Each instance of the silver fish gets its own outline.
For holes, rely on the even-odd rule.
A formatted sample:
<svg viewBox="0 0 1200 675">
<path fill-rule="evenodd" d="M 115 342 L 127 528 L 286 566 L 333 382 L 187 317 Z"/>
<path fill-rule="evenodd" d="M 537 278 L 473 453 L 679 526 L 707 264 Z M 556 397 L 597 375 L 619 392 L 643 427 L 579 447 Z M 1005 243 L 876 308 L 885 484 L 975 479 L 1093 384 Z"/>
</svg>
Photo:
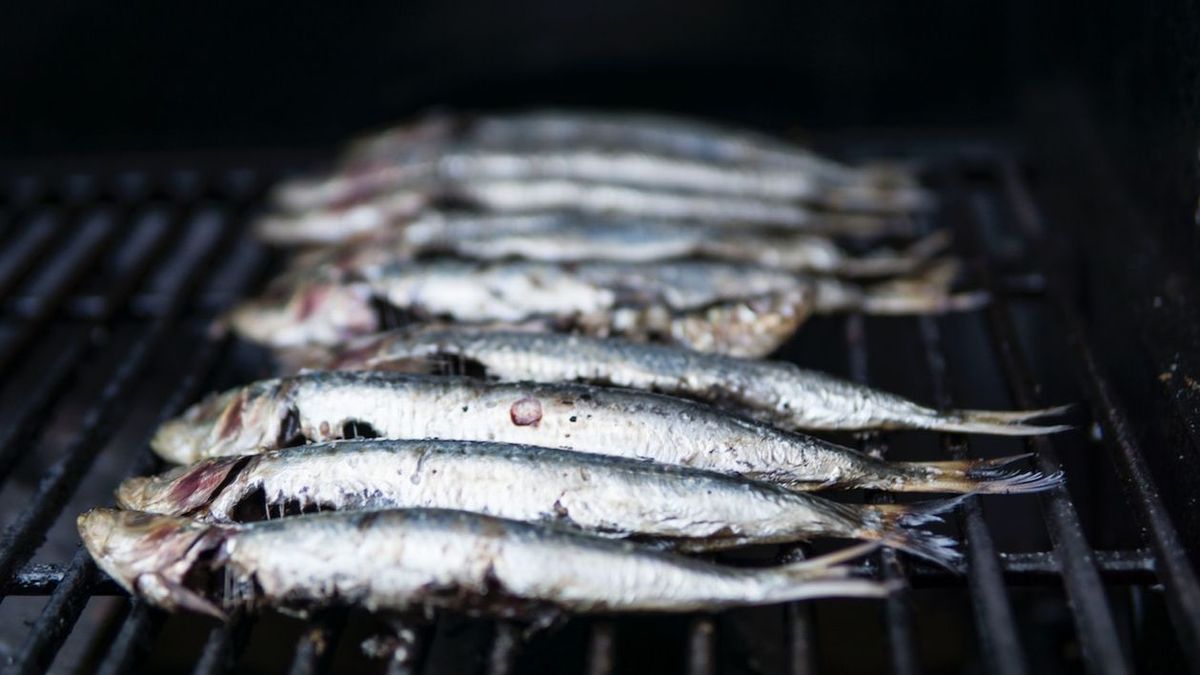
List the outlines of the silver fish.
<svg viewBox="0 0 1200 675">
<path fill-rule="evenodd" d="M 101 568 L 131 593 L 162 609 L 200 612 L 224 619 L 232 610 L 271 607 L 303 617 L 328 606 L 360 607 L 372 611 L 401 611 L 431 607 L 502 616 L 539 615 L 545 612 L 691 611 L 823 597 L 882 597 L 896 586 L 851 577 L 837 564 L 867 551 L 871 546 L 860 546 L 804 562 L 768 569 L 751 569 L 722 566 L 575 532 L 456 511 L 404 510 L 320 514 L 245 525 L 214 525 L 183 518 L 97 508 L 79 516 L 77 525 L 85 546 Z"/>
<path fill-rule="evenodd" d="M 342 159 L 341 169 L 350 171 L 423 154 L 452 142 L 479 148 L 519 150 L 589 146 L 607 148 L 642 150 L 672 157 L 714 163 L 791 168 L 842 183 L 914 185 L 912 172 L 894 164 L 853 167 L 824 157 L 807 148 L 762 133 L 686 117 L 640 112 L 615 112 L 552 110 L 532 110 L 523 112 L 474 115 L 433 114 L 365 137 L 352 144 Z"/>
<path fill-rule="evenodd" d="M 1025 424 L 1031 420 L 1065 412 L 1066 406 L 1027 411 L 939 410 L 926 407 L 902 397 L 785 362 L 738 358 L 660 345 L 636 343 L 615 338 L 601 339 L 586 336 L 457 328 L 400 329 L 363 338 L 331 354 L 311 354 L 312 362 L 291 365 L 334 370 L 381 370 L 437 374 L 472 374 L 499 381 L 574 382 L 618 386 L 692 398 L 727 407 L 789 430 L 821 430 L 924 429 L 946 432 L 1030 435 L 1070 430 L 1070 426 Z"/>
<path fill-rule="evenodd" d="M 651 189 L 643 187 L 548 178 L 529 179 L 485 179 L 427 182 L 418 180 L 402 188 L 331 204 L 270 214 L 256 222 L 255 231 L 264 242 L 285 245 L 330 243 L 395 229 L 424 212 L 446 203 L 464 206 L 480 212 L 508 214 L 555 210 L 569 210 L 590 214 L 679 221 L 729 227 L 749 226 L 782 228 L 816 234 L 859 237 L 913 233 L 912 220 L 875 214 L 820 211 L 801 204 L 725 195 Z"/>
<path fill-rule="evenodd" d="M 497 180 L 514 181 L 553 180 L 735 197 L 786 202 L 803 202 L 819 206 L 871 212 L 900 213 L 927 209 L 932 199 L 919 188 L 885 190 L 858 185 L 844 186 L 822 180 L 820 176 L 790 167 L 731 165 L 652 154 L 638 149 L 615 150 L 581 146 L 513 152 L 452 146 L 433 156 L 399 159 L 376 167 L 335 174 L 320 179 L 283 184 L 277 192 L 280 205 L 294 211 L 349 204 L 428 183 L 455 185 Z"/>
<path fill-rule="evenodd" d="M 879 541 L 950 567 L 959 559 L 952 539 L 909 528 L 939 520 L 936 514 L 950 508 L 954 501 L 904 505 L 843 504 L 772 485 L 684 467 L 545 448 L 481 442 L 418 440 L 333 441 L 250 456 L 211 459 L 158 476 L 127 479 L 117 490 L 118 505 L 127 509 L 225 522 L 269 519 L 275 514 L 390 508 L 440 508 L 470 511 L 516 520 L 565 525 L 612 537 L 654 537 L 688 550 L 714 550 L 743 545 L 793 542 L 821 536 Z"/>
<path fill-rule="evenodd" d="M 572 384 L 491 383 L 469 378 L 415 376 L 382 372 L 313 372 L 285 378 L 259 381 L 206 399 L 160 427 L 150 444 L 161 457 L 175 463 L 189 463 L 209 457 L 248 454 L 271 449 L 358 436 L 397 439 L 477 440 L 540 446 L 680 465 L 775 483 L 792 489 L 861 488 L 893 491 L 1010 493 L 1040 490 L 1059 484 L 1062 476 L 1005 472 L 998 468 L 1016 458 L 938 462 L 889 462 L 816 438 L 792 433 L 692 401 L 632 390 Z"/>
<path fill-rule="evenodd" d="M 880 277 L 914 272 L 950 243 L 946 231 L 938 231 L 900 252 L 882 249 L 854 257 L 828 237 L 776 230 L 734 229 L 693 224 L 558 212 L 518 215 L 477 215 L 429 212 L 391 233 L 297 256 L 290 267 L 298 269 L 327 265 L 347 266 L 345 260 L 396 259 L 442 253 L 475 260 L 523 259 L 550 262 L 610 261 L 615 262 L 648 262 L 697 258 L 745 263 L 797 272 L 813 272 L 850 277 Z"/>
<path fill-rule="evenodd" d="M 399 311 L 407 321 L 500 324 L 540 323 L 548 329 L 664 341 L 697 350 L 760 357 L 778 348 L 812 312 L 862 311 L 873 314 L 937 313 L 977 308 L 987 297 L 979 293 L 951 294 L 953 266 L 935 266 L 918 276 L 864 286 L 829 278 L 812 277 L 758 267 L 706 261 L 683 261 L 646 264 L 591 262 L 560 264 L 524 261 L 480 263 L 445 260 L 410 262 L 383 251 L 365 249 L 363 254 L 307 273 L 294 272 L 278 280 L 262 297 L 238 305 L 224 320 L 244 338 L 276 347 L 333 344 L 381 329 L 380 305 Z"/>
</svg>

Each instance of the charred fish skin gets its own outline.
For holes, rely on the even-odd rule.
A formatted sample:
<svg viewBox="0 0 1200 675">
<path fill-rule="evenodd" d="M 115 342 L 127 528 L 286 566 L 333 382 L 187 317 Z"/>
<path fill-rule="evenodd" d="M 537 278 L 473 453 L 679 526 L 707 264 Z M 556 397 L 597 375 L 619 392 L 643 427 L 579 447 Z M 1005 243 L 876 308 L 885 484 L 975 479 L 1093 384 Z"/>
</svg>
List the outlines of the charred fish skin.
<svg viewBox="0 0 1200 675">
<path fill-rule="evenodd" d="M 469 378 L 416 376 L 378 372 L 314 372 L 254 384 L 218 395 L 161 426 L 151 443 L 157 454 L 174 463 L 188 463 L 209 457 L 252 453 L 305 442 L 320 442 L 360 435 L 394 439 L 404 438 L 493 441 L 619 456 L 693 467 L 780 484 L 792 489 L 863 488 L 897 491 L 1026 492 L 1058 485 L 1062 477 L 1000 471 L 1007 460 L 971 460 L 959 462 L 889 463 L 829 442 L 789 432 L 688 400 L 624 389 L 565 384 L 490 383 Z"/>
<path fill-rule="evenodd" d="M 864 430 L 923 429 L 950 432 L 1026 435 L 1067 431 L 1070 426 L 1027 424 L 1032 419 L 1062 412 L 1063 408 L 1027 411 L 934 410 L 899 396 L 784 362 L 740 358 L 667 346 L 574 335 L 443 328 L 425 330 L 418 328 L 397 330 L 362 339 L 313 366 L 338 370 L 404 370 L 408 372 L 447 373 L 474 371 L 487 378 L 503 381 L 573 382 L 625 387 L 701 400 L 738 411 L 789 430 Z"/>
<path fill-rule="evenodd" d="M 556 609 L 579 613 L 606 611 L 685 611 L 773 603 L 816 596 L 882 597 L 893 588 L 870 580 L 849 578 L 836 564 L 849 554 L 766 570 L 729 568 L 578 533 L 456 511 L 406 510 L 321 514 L 239 526 L 203 525 L 188 519 L 96 508 L 80 516 L 77 524 L 86 547 L 100 566 L 129 591 L 162 608 L 198 611 L 223 618 L 233 609 L 273 607 L 301 616 L 328 606 L 356 606 L 372 611 L 401 611 L 425 606 L 504 616 Z"/>
<path fill-rule="evenodd" d="M 818 536 L 883 541 L 951 568 L 958 558 L 952 540 L 908 527 L 934 521 L 943 504 L 883 509 L 870 505 L 840 504 L 812 495 L 710 472 L 613 457 L 500 443 L 420 440 L 355 440 L 311 445 L 252 456 L 207 460 L 182 471 L 125 481 L 117 492 L 118 504 L 127 509 L 226 523 L 244 520 L 248 511 L 257 519 L 293 513 L 391 508 L 442 508 L 475 512 L 526 522 L 559 524 L 612 537 L 653 537 L 692 550 L 712 550 L 744 545 L 795 542 Z"/>
</svg>

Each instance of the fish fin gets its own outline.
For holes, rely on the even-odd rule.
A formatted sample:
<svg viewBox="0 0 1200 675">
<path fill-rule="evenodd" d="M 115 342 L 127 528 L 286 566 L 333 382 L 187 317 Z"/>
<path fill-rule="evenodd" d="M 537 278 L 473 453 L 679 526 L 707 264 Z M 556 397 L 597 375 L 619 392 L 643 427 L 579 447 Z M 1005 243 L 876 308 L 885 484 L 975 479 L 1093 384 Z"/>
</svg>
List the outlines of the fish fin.
<svg viewBox="0 0 1200 675">
<path fill-rule="evenodd" d="M 831 575 L 844 576 L 849 575 L 849 569 L 844 567 L 838 567 L 843 563 L 865 556 L 881 548 L 885 544 L 877 539 L 854 544 L 817 557 L 788 564 L 777 569 L 782 573 L 802 578 L 818 577 L 827 578 Z"/>
<path fill-rule="evenodd" d="M 882 424 L 883 428 L 895 429 L 916 428 L 948 433 L 968 433 L 991 434 L 1006 436 L 1024 436 L 1054 433 L 1071 430 L 1073 426 L 1064 424 L 1026 424 L 1031 421 L 1046 417 L 1060 415 L 1071 409 L 1071 404 L 1040 409 L 1011 411 L 956 409 L 939 411 L 921 406 L 909 406 L 905 409 L 892 411 L 893 417 Z"/>
<path fill-rule="evenodd" d="M 861 507 L 873 517 L 866 520 L 873 521 L 872 528 L 860 533 L 864 537 L 876 539 L 886 545 L 925 559 L 953 571 L 958 571 L 961 554 L 957 548 L 958 542 L 953 538 L 914 528 L 941 522 L 943 514 L 958 507 L 970 495 L 965 494 L 954 498 L 909 504 L 888 504 L 866 505 Z"/>
<path fill-rule="evenodd" d="M 940 262 L 931 262 L 936 255 L 947 248 L 951 240 L 948 230 L 940 229 L 925 236 L 905 249 L 898 251 L 888 248 L 878 249 L 860 257 L 847 258 L 839 267 L 838 273 L 850 277 L 880 277 L 909 274 L 928 264 L 940 265 Z"/>
<path fill-rule="evenodd" d="M 990 297 L 985 291 L 952 292 L 951 288 L 958 273 L 958 262 L 952 259 L 944 259 L 932 264 L 917 275 L 908 276 L 866 286 L 828 278 L 816 280 L 816 310 L 823 313 L 843 311 L 859 311 L 875 315 L 937 314 L 955 311 L 970 311 L 986 304 Z"/>
<path fill-rule="evenodd" d="M 892 480 L 884 481 L 878 488 L 900 492 L 938 492 L 994 494 L 1018 494 L 1044 491 L 1061 486 L 1064 482 L 1064 474 L 1060 471 L 1049 474 L 1033 471 L 1009 471 L 1002 467 L 1030 456 L 1025 454 L 994 459 L 977 459 L 925 462 L 898 462 L 892 464 L 906 476 L 899 481 Z"/>
<path fill-rule="evenodd" d="M 136 592 L 150 599 L 160 606 L 170 609 L 179 608 L 208 615 L 225 622 L 228 618 L 226 612 L 212 602 L 196 592 L 180 584 L 172 582 L 160 574 L 146 573 L 137 577 L 134 584 Z"/>
</svg>

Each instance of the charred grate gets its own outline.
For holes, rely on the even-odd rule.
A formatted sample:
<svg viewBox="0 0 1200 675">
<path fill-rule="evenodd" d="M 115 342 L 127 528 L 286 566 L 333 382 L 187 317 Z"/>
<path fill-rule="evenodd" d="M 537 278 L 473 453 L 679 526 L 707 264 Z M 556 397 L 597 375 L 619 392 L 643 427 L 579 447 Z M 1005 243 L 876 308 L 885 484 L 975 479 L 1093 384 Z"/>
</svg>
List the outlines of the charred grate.
<svg viewBox="0 0 1200 675">
<path fill-rule="evenodd" d="M 168 617 L 126 596 L 92 564 L 73 537 L 73 514 L 108 497 L 120 477 L 157 467 L 145 444 L 154 424 L 210 389 L 265 374 L 261 359 L 229 341 L 205 339 L 211 316 L 265 279 L 273 259 L 244 232 L 247 218 L 280 172 L 264 162 L 184 171 L 101 171 L 65 176 L 15 174 L 5 181 L 0 204 L 0 501 L 5 516 L 0 555 L 2 648 L 7 672 L 127 672 L 144 668 L 305 673 L 368 668 L 388 672 L 789 672 L 1072 672 L 1120 673 L 1182 660 L 1200 669 L 1200 588 L 1130 425 L 1098 361 L 1063 265 L 1043 248 L 1042 215 L 1018 164 L 1001 151 L 989 150 L 932 159 L 929 180 L 944 201 L 936 224 L 952 227 L 972 280 L 993 293 L 992 305 L 970 316 L 878 320 L 857 316 L 815 321 L 785 350 L 786 357 L 944 405 L 1038 407 L 1063 400 L 1080 401 L 1076 432 L 1024 442 L 1041 471 L 1067 470 L 1068 487 L 1036 497 L 970 499 L 951 525 L 964 542 L 964 573 L 957 576 L 888 551 L 862 564 L 866 573 L 907 579 L 910 589 L 883 603 L 820 601 L 694 617 L 605 617 L 575 620 L 526 642 L 518 625 L 439 616 L 434 623 L 408 619 L 389 626 L 388 636 L 405 638 L 408 660 L 361 661 L 357 644 L 381 627 L 353 613 L 333 612 L 302 623 L 274 616 L 238 617 L 226 626 L 190 617 Z M 954 436 L 877 434 L 845 439 L 875 453 L 957 457 L 998 454 L 1021 443 Z M 779 555 L 804 556 L 808 547 L 793 547 Z"/>
</svg>

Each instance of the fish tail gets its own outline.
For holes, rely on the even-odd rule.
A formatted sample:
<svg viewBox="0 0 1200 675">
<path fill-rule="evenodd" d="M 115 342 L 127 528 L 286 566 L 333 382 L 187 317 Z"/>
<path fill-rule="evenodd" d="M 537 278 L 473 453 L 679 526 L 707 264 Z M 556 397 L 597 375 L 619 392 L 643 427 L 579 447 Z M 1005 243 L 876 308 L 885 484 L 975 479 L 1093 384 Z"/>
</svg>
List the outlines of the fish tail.
<svg viewBox="0 0 1200 675">
<path fill-rule="evenodd" d="M 958 263 L 950 258 L 929 265 L 918 274 L 866 286 L 830 279 L 820 279 L 815 284 L 817 310 L 822 312 L 857 311 L 878 315 L 933 314 L 977 309 L 987 303 L 989 296 L 985 291 L 956 292 L 950 291 L 958 272 Z"/>
<path fill-rule="evenodd" d="M 883 544 L 877 541 L 857 544 L 814 558 L 782 566 L 771 571 L 765 600 L 778 602 L 829 597 L 847 597 L 874 598 L 885 597 L 899 589 L 901 584 L 851 577 L 851 569 L 841 564 L 863 556 L 880 548 Z"/>
<path fill-rule="evenodd" d="M 1039 492 L 1063 485 L 1064 476 L 1061 471 L 1049 474 L 1033 471 L 1014 471 L 1004 469 L 1006 465 L 1031 456 L 1025 454 L 995 459 L 976 459 L 928 462 L 899 462 L 891 464 L 900 475 L 886 477 L 875 484 L 861 486 L 899 492 L 933 492 L 999 494 L 1017 494 Z"/>
<path fill-rule="evenodd" d="M 1028 424 L 1027 422 L 1041 418 L 1060 415 L 1070 410 L 1070 404 L 1041 409 L 1014 411 L 968 410 L 957 410 L 933 413 L 927 427 L 938 431 L 960 433 L 981 433 L 1012 436 L 1023 436 L 1056 433 L 1072 429 L 1072 425 L 1062 424 Z"/>
<path fill-rule="evenodd" d="M 962 495 L 954 498 L 909 504 L 885 504 L 863 505 L 864 520 L 870 525 L 856 534 L 866 539 L 873 540 L 928 560 L 948 569 L 957 570 L 961 555 L 957 548 L 958 542 L 953 538 L 914 528 L 942 522 L 942 514 L 957 508 L 968 495 Z"/>
</svg>

